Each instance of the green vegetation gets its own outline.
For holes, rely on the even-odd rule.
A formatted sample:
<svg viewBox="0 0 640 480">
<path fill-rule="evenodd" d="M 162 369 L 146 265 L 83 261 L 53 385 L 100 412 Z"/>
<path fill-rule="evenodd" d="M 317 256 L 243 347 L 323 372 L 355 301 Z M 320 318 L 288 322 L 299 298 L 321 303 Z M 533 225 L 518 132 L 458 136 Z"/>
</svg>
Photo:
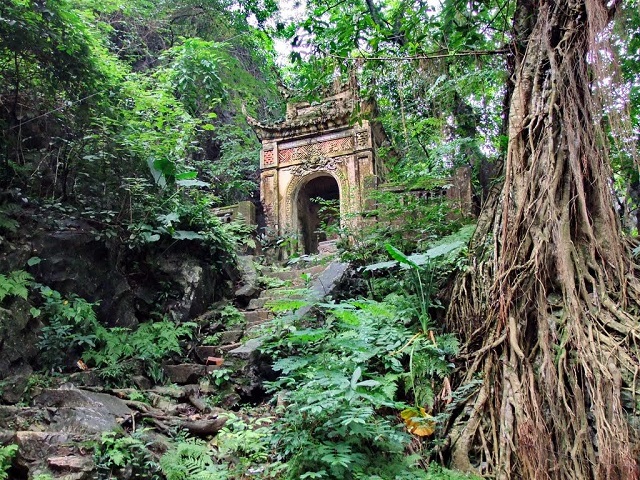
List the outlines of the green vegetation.
<svg viewBox="0 0 640 480">
<path fill-rule="evenodd" d="M 638 1 L 570 0 L 524 2 L 443 0 L 439 2 L 306 0 L 295 16 L 279 12 L 276 0 L 3 0 L 0 12 L 0 312 L 25 335 L 38 331 L 36 373 L 26 380 L 22 403 L 77 370 L 93 370 L 105 386 L 123 389 L 128 402 L 156 408 L 154 393 L 131 389 L 134 376 L 162 385 L 164 363 L 194 361 L 201 346 L 220 367 L 201 379 L 210 388 L 201 402 L 185 393 L 181 407 L 194 417 L 223 404 L 226 390 L 234 390 L 228 404 L 238 408 L 214 439 L 193 438 L 171 426 L 159 427 L 167 443 L 160 452 L 133 416 L 123 431 L 105 433 L 93 446 L 98 478 L 199 479 L 472 479 L 448 466 L 494 478 L 631 478 L 637 474 L 639 269 L 640 175 L 637 150 L 640 121 L 640 11 Z M 303 263 L 297 233 L 253 232 L 251 227 L 219 220 L 213 208 L 258 198 L 259 143 L 246 116 L 269 122 L 284 118 L 286 101 L 317 101 L 338 84 L 352 87 L 364 102 L 375 99 L 377 107 L 355 113 L 353 122 L 376 118 L 385 128 L 389 142 L 376 153 L 386 163 L 382 187 L 365 200 L 367 221 L 355 228 L 336 221 L 340 208 L 335 200 L 315 200 L 327 238 L 338 238 L 339 254 L 355 271 L 336 299 L 310 299 L 308 275 L 303 289 L 265 275 L 256 280 L 262 288 L 285 287 L 266 305 L 277 317 L 261 330 L 261 354 L 270 356 L 267 391 L 235 383 L 239 374 L 218 343 L 234 327 L 245 328 L 245 316 L 222 293 L 236 289 L 232 264 L 238 251 L 254 248 L 258 237 L 264 254 L 286 254 L 291 265 Z M 96 245 L 107 246 L 122 284 L 143 286 L 130 301 L 135 312 L 127 329 L 96 313 L 112 298 L 74 294 L 63 284 L 40 285 L 45 266 L 39 257 L 41 235 L 89 233 Z M 176 250 L 197 254 L 213 279 L 217 307 L 192 322 L 179 318 L 170 304 L 176 295 L 167 271 L 152 280 L 156 259 Z M 471 171 L 472 212 L 457 212 L 444 195 L 458 166 Z M 7 479 L 17 446 L 0 446 L 0 480 Z M 289 59 L 278 58 L 275 41 L 290 43 Z M 290 313 L 306 305 L 311 309 L 302 319 Z"/>
<path fill-rule="evenodd" d="M 17 296 L 26 300 L 28 295 L 28 288 L 33 280 L 33 277 L 28 273 L 21 270 L 8 272 L 8 275 L 0 274 L 0 303 L 8 296 Z"/>
<path fill-rule="evenodd" d="M 124 435 L 114 432 L 106 432 L 102 434 L 100 442 L 96 444 L 94 451 L 97 479 L 110 479 L 126 468 L 131 471 L 131 478 L 135 478 L 153 480 L 160 479 L 159 469 L 144 441 L 145 430 L 141 430 L 129 435 Z"/>
<path fill-rule="evenodd" d="M 214 458 L 214 453 L 208 444 L 200 440 L 194 439 L 180 439 L 160 460 L 160 467 L 167 480 L 187 480 L 191 479 L 206 480 L 225 480 L 228 478 L 225 466 L 218 465 Z"/>
<path fill-rule="evenodd" d="M 9 480 L 8 470 L 11 466 L 11 462 L 13 458 L 16 454 L 18 450 L 18 445 L 8 445 L 0 447 L 0 480 Z"/>
<path fill-rule="evenodd" d="M 33 309 L 35 314 L 40 315 L 46 320 L 46 325 L 40 331 L 39 347 L 42 353 L 41 361 L 47 369 L 58 371 L 67 371 L 79 360 L 85 361 L 89 366 L 98 368 L 101 376 L 113 384 L 126 385 L 128 375 L 140 368 L 155 382 L 162 382 L 164 376 L 159 364 L 172 355 L 181 355 L 182 351 L 181 341 L 192 336 L 195 324 L 189 322 L 177 324 L 166 319 L 159 321 L 142 323 L 135 329 L 119 327 L 107 328 L 98 322 L 94 309 L 94 305 L 77 296 L 65 297 L 58 292 L 47 287 L 39 287 L 44 301 L 40 309 Z"/>
</svg>

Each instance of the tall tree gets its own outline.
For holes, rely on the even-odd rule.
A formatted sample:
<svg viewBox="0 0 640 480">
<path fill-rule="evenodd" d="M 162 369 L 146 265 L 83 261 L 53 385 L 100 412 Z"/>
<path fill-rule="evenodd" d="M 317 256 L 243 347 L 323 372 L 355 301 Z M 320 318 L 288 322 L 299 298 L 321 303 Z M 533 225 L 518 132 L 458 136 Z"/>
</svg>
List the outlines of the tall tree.
<svg viewBox="0 0 640 480">
<path fill-rule="evenodd" d="M 640 337 L 640 285 L 637 266 L 630 259 L 613 206 L 606 136 L 601 129 L 603 106 L 598 98 L 613 79 L 603 76 L 603 64 L 610 60 L 604 41 L 619 1 L 587 0 L 518 0 L 513 25 L 513 91 L 510 101 L 508 133 L 509 141 L 502 188 L 496 190 L 482 214 L 473 244 L 474 263 L 458 280 L 448 315 L 449 328 L 460 331 L 467 343 L 466 381 L 482 378 L 481 386 L 454 420 L 450 436 L 454 466 L 472 471 L 483 466 L 499 479 L 638 479 L 637 438 L 629 422 L 634 413 L 638 386 L 637 342 Z"/>
</svg>

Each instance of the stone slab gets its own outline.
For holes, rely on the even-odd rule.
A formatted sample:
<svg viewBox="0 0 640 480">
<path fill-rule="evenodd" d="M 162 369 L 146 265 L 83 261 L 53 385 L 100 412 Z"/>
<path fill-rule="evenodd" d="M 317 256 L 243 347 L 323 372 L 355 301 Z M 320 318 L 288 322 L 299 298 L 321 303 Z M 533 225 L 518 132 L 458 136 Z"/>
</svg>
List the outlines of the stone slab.
<svg viewBox="0 0 640 480">
<path fill-rule="evenodd" d="M 181 364 L 177 365 L 165 365 L 163 368 L 165 373 L 171 382 L 181 385 L 198 383 L 199 379 L 211 373 L 220 367 L 213 365 L 187 364 Z"/>
<path fill-rule="evenodd" d="M 256 324 L 265 322 L 273 318 L 273 314 L 267 310 L 260 309 L 256 310 L 243 312 L 246 320 L 247 326 L 255 325 Z"/>
<path fill-rule="evenodd" d="M 251 339 L 246 342 L 242 345 L 234 349 L 229 351 L 229 354 L 241 359 L 248 359 L 254 354 L 258 352 L 260 347 L 262 344 L 262 340 L 257 338 L 255 339 Z"/>
<path fill-rule="evenodd" d="M 122 400 L 114 396 L 98 392 L 92 392 L 74 388 L 68 389 L 47 389 L 33 399 L 34 406 L 50 409 L 52 417 L 52 422 L 49 428 L 61 432 L 84 434 L 93 434 L 112 430 L 120 425 L 123 420 L 131 416 L 132 412 Z"/>
</svg>

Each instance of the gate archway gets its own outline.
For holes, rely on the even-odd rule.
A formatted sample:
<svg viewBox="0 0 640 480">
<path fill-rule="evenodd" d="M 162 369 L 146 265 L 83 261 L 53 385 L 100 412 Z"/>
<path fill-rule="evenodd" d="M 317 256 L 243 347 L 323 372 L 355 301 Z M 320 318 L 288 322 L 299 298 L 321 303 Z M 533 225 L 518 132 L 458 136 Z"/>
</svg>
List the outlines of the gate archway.
<svg viewBox="0 0 640 480">
<path fill-rule="evenodd" d="M 338 182 L 331 174 L 321 172 L 316 174 L 305 177 L 301 185 L 295 194 L 292 216 L 298 225 L 296 229 L 300 236 L 300 242 L 304 252 L 308 254 L 317 253 L 319 242 L 337 238 L 337 231 L 340 226 L 340 187 Z"/>
</svg>

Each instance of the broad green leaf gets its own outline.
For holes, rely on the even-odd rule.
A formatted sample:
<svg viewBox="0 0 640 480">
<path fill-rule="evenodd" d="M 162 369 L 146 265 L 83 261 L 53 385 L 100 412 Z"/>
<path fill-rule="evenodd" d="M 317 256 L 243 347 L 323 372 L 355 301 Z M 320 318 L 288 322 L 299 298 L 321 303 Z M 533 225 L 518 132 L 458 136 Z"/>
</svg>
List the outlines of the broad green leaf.
<svg viewBox="0 0 640 480">
<path fill-rule="evenodd" d="M 35 256 L 30 258 L 27 261 L 27 265 L 29 266 L 33 266 L 38 264 L 42 261 L 40 257 Z"/>
<path fill-rule="evenodd" d="M 358 366 L 355 370 L 352 376 L 351 381 L 351 389 L 354 391 L 357 386 L 359 378 L 360 379 L 362 372 L 361 368 Z"/>
<path fill-rule="evenodd" d="M 177 240 L 199 240 L 204 239 L 203 235 L 193 231 L 176 230 L 172 235 L 172 239 L 173 238 Z"/>
<path fill-rule="evenodd" d="M 194 179 L 197 177 L 198 173 L 197 171 L 188 171 L 190 172 L 185 172 L 179 173 L 175 175 L 176 180 L 189 180 Z"/>
<path fill-rule="evenodd" d="M 392 258 L 397 261 L 401 263 L 409 266 L 416 269 L 420 267 L 402 252 L 395 247 L 390 244 L 386 243 L 385 248 Z"/>
<path fill-rule="evenodd" d="M 183 187 L 208 187 L 209 183 L 198 180 L 177 180 L 176 184 Z"/>
</svg>

